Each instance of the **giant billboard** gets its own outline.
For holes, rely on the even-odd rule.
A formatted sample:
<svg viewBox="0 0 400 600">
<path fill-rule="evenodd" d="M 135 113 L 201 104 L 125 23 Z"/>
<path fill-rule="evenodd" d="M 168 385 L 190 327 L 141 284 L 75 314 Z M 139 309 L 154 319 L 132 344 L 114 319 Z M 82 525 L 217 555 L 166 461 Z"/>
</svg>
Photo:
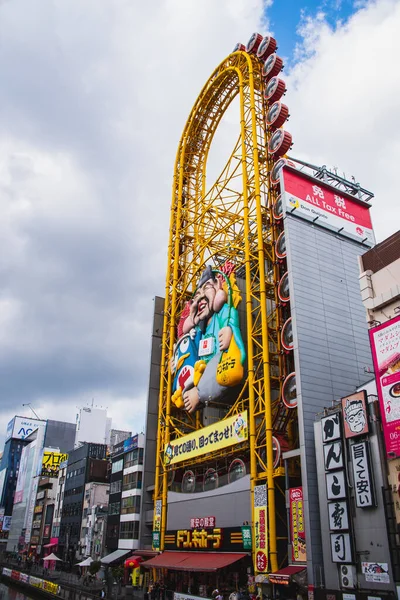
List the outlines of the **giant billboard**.
<svg viewBox="0 0 400 600">
<path fill-rule="evenodd" d="M 342 235 L 349 236 L 371 246 L 375 244 L 375 241 L 368 204 L 350 195 L 338 190 L 326 184 L 299 171 L 285 167 L 281 173 L 281 186 L 284 210 L 308 221 L 314 222 L 319 226 L 334 230 Z"/>
<path fill-rule="evenodd" d="M 229 397 L 229 391 L 243 380 L 246 353 L 239 325 L 239 317 L 237 307 L 241 299 L 234 274 L 234 265 L 228 263 L 220 270 L 207 265 L 200 275 L 194 295 L 183 309 L 178 327 L 178 338 L 171 363 L 172 379 L 172 402 L 178 408 L 192 413 L 206 405 L 211 399 L 215 402 L 224 401 Z"/>
<path fill-rule="evenodd" d="M 22 417 L 17 416 L 10 420 L 7 426 L 6 441 L 11 438 L 14 439 L 25 439 L 39 427 L 43 427 L 46 423 L 45 421 Z"/>
<path fill-rule="evenodd" d="M 68 460 L 68 454 L 64 453 L 60 453 L 58 449 L 45 448 L 43 452 L 41 472 L 41 476 L 45 477 L 54 478 L 58 477 L 60 466 L 63 463 Z"/>
<path fill-rule="evenodd" d="M 400 315 L 380 325 L 369 330 L 372 353 L 374 364 L 376 382 L 381 412 L 381 416 L 385 442 L 387 458 L 393 458 L 400 457 L 400 338 Z"/>
</svg>

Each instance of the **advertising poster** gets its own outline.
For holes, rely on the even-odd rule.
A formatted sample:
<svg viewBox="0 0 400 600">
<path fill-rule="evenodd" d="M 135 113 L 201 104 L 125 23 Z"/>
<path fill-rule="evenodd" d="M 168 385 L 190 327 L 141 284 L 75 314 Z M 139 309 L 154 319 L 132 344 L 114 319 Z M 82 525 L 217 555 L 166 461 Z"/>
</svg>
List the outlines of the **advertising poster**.
<svg viewBox="0 0 400 600">
<path fill-rule="evenodd" d="M 206 427 L 170 442 L 165 448 L 164 457 L 165 465 L 171 465 L 217 450 L 238 444 L 248 439 L 248 424 L 247 411 L 243 412 Z"/>
<path fill-rule="evenodd" d="M 388 563 L 383 563 L 361 562 L 362 572 L 365 576 L 366 581 L 371 582 L 380 583 L 384 583 L 389 584 L 390 580 L 388 567 Z"/>
<path fill-rule="evenodd" d="M 14 498 L 14 504 L 22 502 L 28 465 L 30 451 L 32 446 L 29 444 L 22 449 L 20 464 L 17 482 Z"/>
<path fill-rule="evenodd" d="M 331 187 L 318 180 L 313 179 L 300 172 L 294 172 L 284 168 L 282 172 L 284 194 L 286 211 L 309 221 L 315 222 L 320 226 L 335 230 L 342 235 L 349 235 L 368 245 L 375 245 L 375 240 L 368 205 L 359 201 L 355 198 Z"/>
<path fill-rule="evenodd" d="M 242 300 L 234 273 L 235 265 L 228 261 L 220 268 L 214 268 L 208 264 L 198 275 L 195 291 L 191 298 L 182 308 L 177 329 L 177 341 L 174 346 L 170 367 L 172 382 L 171 402 L 176 408 L 192 413 L 204 407 L 211 399 L 215 402 L 223 400 L 224 404 L 230 404 L 236 395 L 231 393 L 234 388 L 244 380 L 244 367 L 246 352 L 240 328 L 238 306 Z"/>
<path fill-rule="evenodd" d="M 372 354 L 374 363 L 375 375 L 380 407 L 387 457 L 388 459 L 400 457 L 400 315 L 383 324 L 369 330 Z"/>
<path fill-rule="evenodd" d="M 6 443 L 12 436 L 12 435 L 14 427 L 14 423 L 15 417 L 14 418 L 10 420 L 7 426 L 5 441 Z"/>
<path fill-rule="evenodd" d="M 1 504 L 3 494 L 3 490 L 5 481 L 6 472 L 6 468 L 5 468 L 0 471 L 0 502 Z"/>
<path fill-rule="evenodd" d="M 255 486 L 254 491 L 254 535 L 255 557 L 255 569 L 256 573 L 264 573 L 268 571 L 268 553 L 267 520 L 267 485 L 261 485 Z"/>
<path fill-rule="evenodd" d="M 350 438 L 366 434 L 368 433 L 368 419 L 366 403 L 366 391 L 364 390 L 343 398 L 342 399 L 342 406 L 345 438 Z"/>
<path fill-rule="evenodd" d="M 160 550 L 160 545 L 161 526 L 162 506 L 162 500 L 157 500 L 155 504 L 153 520 L 152 544 L 153 550 Z"/>
<path fill-rule="evenodd" d="M 46 477 L 58 477 L 61 462 L 62 463 L 68 459 L 68 454 L 62 453 L 49 449 L 45 449 L 43 453 L 42 462 L 41 476 Z"/>
<path fill-rule="evenodd" d="M 6 442 L 8 438 L 19 439 L 25 439 L 37 429 L 40 427 L 44 427 L 46 423 L 43 421 L 38 420 L 24 417 L 15 417 L 8 423 L 6 437 Z"/>
<path fill-rule="evenodd" d="M 291 538 L 292 542 L 292 562 L 306 562 L 307 558 L 306 553 L 305 526 L 303 508 L 303 494 L 302 487 L 289 489 L 290 515 Z"/>
</svg>

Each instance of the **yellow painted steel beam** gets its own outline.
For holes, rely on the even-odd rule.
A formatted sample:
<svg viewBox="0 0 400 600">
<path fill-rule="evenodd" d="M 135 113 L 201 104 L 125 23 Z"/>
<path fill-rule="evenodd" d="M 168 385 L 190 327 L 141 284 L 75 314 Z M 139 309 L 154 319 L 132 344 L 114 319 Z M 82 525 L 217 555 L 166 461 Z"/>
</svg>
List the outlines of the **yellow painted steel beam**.
<svg viewBox="0 0 400 600">
<path fill-rule="evenodd" d="M 247 352 L 248 374 L 235 403 L 226 413 L 230 414 L 247 409 L 249 413 L 251 494 L 253 500 L 254 484 L 268 479 L 268 535 L 270 546 L 270 568 L 277 569 L 274 479 L 278 473 L 273 467 L 272 426 L 281 381 L 276 293 L 276 273 L 274 269 L 274 238 L 271 213 L 271 193 L 268 187 L 268 157 L 264 160 L 267 137 L 265 126 L 264 86 L 259 60 L 239 51 L 229 56 L 219 65 L 203 88 L 189 116 L 177 152 L 173 185 L 162 347 L 159 405 L 159 433 L 157 441 L 155 500 L 162 499 L 161 544 L 163 549 L 167 514 L 168 468 L 163 465 L 164 446 L 170 441 L 201 427 L 200 417 L 178 412 L 171 404 L 172 381 L 169 366 L 176 335 L 176 328 L 184 303 L 195 289 L 198 272 L 210 261 L 232 261 L 245 270 L 245 310 L 247 326 Z M 207 190 L 207 161 L 214 136 L 224 114 L 237 96 L 240 104 L 240 133 L 238 141 L 216 182 Z M 225 450 L 196 458 L 191 464 L 199 465 L 230 455 L 233 451 Z M 271 396 L 271 389 L 278 390 L 277 394 Z"/>
</svg>

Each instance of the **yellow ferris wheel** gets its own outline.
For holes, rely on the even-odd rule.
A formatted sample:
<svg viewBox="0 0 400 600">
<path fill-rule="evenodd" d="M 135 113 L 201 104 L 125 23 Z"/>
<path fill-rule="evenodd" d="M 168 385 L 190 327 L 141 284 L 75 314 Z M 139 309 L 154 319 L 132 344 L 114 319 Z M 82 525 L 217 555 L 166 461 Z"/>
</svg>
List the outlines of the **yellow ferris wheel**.
<svg viewBox="0 0 400 600">
<path fill-rule="evenodd" d="M 204 86 L 189 116 L 179 144 L 174 171 L 162 344 L 155 491 L 155 527 L 160 530 L 159 549 L 163 550 L 166 526 L 168 486 L 174 471 L 187 465 L 206 468 L 212 461 L 248 452 L 252 498 L 255 486 L 266 483 L 268 514 L 268 571 L 278 569 L 277 522 L 285 523 L 283 472 L 276 447 L 284 440 L 289 448 L 296 440 L 297 409 L 282 399 L 282 387 L 293 369 L 290 354 L 281 343 L 282 324 L 287 320 L 287 304 L 284 300 L 285 253 L 283 247 L 278 172 L 283 163 L 282 159 L 291 145 L 291 135 L 281 127 L 288 115 L 287 107 L 279 100 L 285 91 L 285 82 L 278 76 L 283 65 L 276 53 L 276 41 L 270 36 L 263 37 L 255 33 L 246 47 L 241 44 L 218 66 Z M 189 391 L 185 395 L 174 379 L 174 369 L 182 358 L 176 357 L 176 348 L 183 335 L 188 336 L 187 344 L 191 344 L 202 311 L 209 310 L 203 297 L 198 300 L 190 334 L 188 323 L 195 298 L 207 268 L 214 274 L 217 288 L 211 290 L 212 295 L 229 291 L 229 302 L 239 311 L 242 329 L 244 374 L 231 390 L 228 402 L 209 394 L 204 404 L 193 403 Z M 248 414 L 248 438 L 233 447 L 219 447 L 177 464 L 165 461 L 165 450 L 169 445 L 205 428 L 205 413 L 209 422 L 241 414 Z M 207 164 L 211 145 L 222 118 L 235 99 L 239 99 L 238 139 L 225 166 L 214 183 L 207 180 Z M 196 355 L 196 368 L 185 376 L 204 377 L 205 361 Z M 212 345 L 221 344 L 221 331 L 201 342 L 203 353 Z M 255 548 L 253 544 L 253 559 L 256 566 Z"/>
</svg>

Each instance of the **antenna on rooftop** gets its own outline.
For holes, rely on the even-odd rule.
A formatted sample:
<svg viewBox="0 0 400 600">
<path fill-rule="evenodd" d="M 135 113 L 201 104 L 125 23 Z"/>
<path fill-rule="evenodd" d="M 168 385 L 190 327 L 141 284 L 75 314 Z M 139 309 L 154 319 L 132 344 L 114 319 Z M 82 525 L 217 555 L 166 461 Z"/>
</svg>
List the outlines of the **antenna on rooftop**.
<svg viewBox="0 0 400 600">
<path fill-rule="evenodd" d="M 35 416 L 38 420 L 42 420 L 40 418 L 33 408 L 31 404 L 32 403 L 26 403 L 22 404 L 23 407 L 28 406 L 29 406 L 31 410 Z"/>
</svg>

